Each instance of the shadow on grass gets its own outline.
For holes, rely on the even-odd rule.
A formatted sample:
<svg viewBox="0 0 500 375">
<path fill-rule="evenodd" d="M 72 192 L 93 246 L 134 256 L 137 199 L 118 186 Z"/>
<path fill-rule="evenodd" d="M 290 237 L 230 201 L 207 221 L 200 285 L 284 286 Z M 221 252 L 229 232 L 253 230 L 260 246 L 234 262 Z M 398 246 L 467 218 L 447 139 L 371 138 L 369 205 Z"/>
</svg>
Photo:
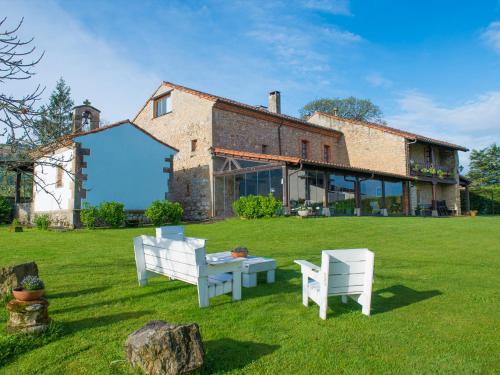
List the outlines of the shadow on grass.
<svg viewBox="0 0 500 375">
<path fill-rule="evenodd" d="M 101 286 L 103 287 L 97 287 L 80 290 L 70 291 L 52 294 L 47 294 L 46 298 L 50 299 L 61 298 L 65 298 L 78 297 L 78 296 L 90 294 L 97 293 L 104 291 L 110 288 L 111 287 L 105 286 Z"/>
<path fill-rule="evenodd" d="M 71 336 L 73 333 L 88 329 L 105 326 L 126 320 L 135 319 L 147 314 L 151 314 L 151 311 L 141 311 L 137 312 L 120 313 L 101 316 L 93 318 L 87 318 L 69 322 L 53 322 L 45 333 L 38 335 L 16 334 L 0 335 L 0 369 L 14 360 L 20 355 L 27 354 L 31 351 L 56 341 L 64 337 Z M 88 350 L 88 347 L 80 349 L 80 351 Z M 74 352 L 70 355 L 75 355 L 79 352 Z"/>
<path fill-rule="evenodd" d="M 432 298 L 436 296 L 442 295 L 442 291 L 436 290 L 418 291 L 399 284 L 393 286 L 375 291 L 372 296 L 372 315 L 387 312 Z"/>
<path fill-rule="evenodd" d="M 371 303 L 371 315 L 380 314 L 411 305 L 442 294 L 439 290 L 418 291 L 399 284 L 386 288 L 373 291 Z M 330 316 L 337 316 L 355 311 L 361 312 L 361 306 L 356 302 L 351 299 L 348 299 L 348 303 L 344 304 L 340 302 L 340 297 L 329 297 L 329 308 L 334 311 L 329 313 Z"/>
<path fill-rule="evenodd" d="M 203 373 L 210 373 L 242 369 L 246 366 L 262 357 L 270 354 L 281 347 L 278 345 L 272 345 L 247 341 L 237 341 L 227 337 L 222 339 L 207 341 L 204 344 L 206 356 L 205 357 L 205 364 L 203 368 Z"/>
<path fill-rule="evenodd" d="M 131 299 L 138 300 L 138 299 L 150 296 L 158 296 L 162 293 L 172 291 L 181 288 L 185 287 L 189 287 L 189 284 L 184 284 L 184 283 L 171 287 L 159 289 L 155 289 L 149 292 L 136 295 L 129 295 L 122 297 L 113 299 L 105 298 L 98 302 L 91 303 L 83 305 L 77 305 L 65 308 L 53 310 L 51 314 L 57 314 L 69 312 L 74 311 L 78 311 L 82 309 L 97 307 L 114 304 L 122 302 L 130 301 Z"/>
</svg>

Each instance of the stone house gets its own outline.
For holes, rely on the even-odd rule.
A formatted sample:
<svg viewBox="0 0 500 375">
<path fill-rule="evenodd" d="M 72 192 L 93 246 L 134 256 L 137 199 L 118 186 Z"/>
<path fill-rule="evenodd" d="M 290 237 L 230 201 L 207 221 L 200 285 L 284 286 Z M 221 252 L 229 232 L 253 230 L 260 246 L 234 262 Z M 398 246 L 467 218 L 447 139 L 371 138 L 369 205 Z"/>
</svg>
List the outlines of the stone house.
<svg viewBox="0 0 500 375">
<path fill-rule="evenodd" d="M 99 127 L 99 110 L 89 105 L 82 105 L 74 108 L 73 133 L 60 139 L 57 143 L 36 150 L 35 162 L 32 166 L 34 183 L 32 203 L 16 204 L 17 217 L 24 221 L 32 221 L 36 215 L 49 214 L 54 226 L 80 227 L 79 212 L 85 202 L 96 206 L 105 201 L 117 201 L 123 203 L 129 217 L 141 216 L 146 208 L 155 200 L 161 200 L 168 198 L 172 159 L 177 152 L 176 148 L 157 138 L 132 122 L 127 120 L 105 126 Z"/>
<path fill-rule="evenodd" d="M 326 214 L 337 215 L 398 215 L 427 214 L 437 216 L 443 209 L 455 214 L 461 214 L 459 194 L 459 151 L 468 151 L 465 147 L 381 125 L 343 119 L 329 114 L 317 113 L 304 120 L 282 114 L 280 92 L 270 92 L 268 108 L 249 105 L 168 82 L 162 82 L 133 119 L 133 123 L 160 140 L 166 141 L 180 151 L 174 157 L 170 197 L 183 205 L 187 219 L 198 220 L 232 215 L 232 202 L 241 196 L 273 194 L 282 201 L 286 211 L 293 213 L 299 205 L 307 204 Z"/>
</svg>

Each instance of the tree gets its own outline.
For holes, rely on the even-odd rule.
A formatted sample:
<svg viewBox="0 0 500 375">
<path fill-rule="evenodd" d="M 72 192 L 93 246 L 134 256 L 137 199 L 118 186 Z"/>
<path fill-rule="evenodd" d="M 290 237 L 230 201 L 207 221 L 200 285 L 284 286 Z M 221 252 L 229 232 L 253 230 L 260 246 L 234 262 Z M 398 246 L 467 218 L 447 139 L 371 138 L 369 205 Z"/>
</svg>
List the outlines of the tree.
<svg viewBox="0 0 500 375">
<path fill-rule="evenodd" d="M 326 98 L 313 100 L 305 105 L 300 111 L 302 118 L 305 118 L 317 111 L 333 114 L 345 118 L 363 121 L 381 123 L 385 123 L 383 120 L 383 114 L 380 108 L 368 99 L 360 99 L 352 96 L 344 99 L 337 98 L 331 99 Z"/>
<path fill-rule="evenodd" d="M 486 148 L 479 150 L 472 150 L 470 157 L 470 169 L 468 176 L 472 181 L 473 186 L 478 187 L 491 187 L 495 186 L 500 187 L 500 147 L 494 143 Z"/>
<path fill-rule="evenodd" d="M 57 82 L 55 88 L 50 97 L 49 105 L 47 107 L 43 106 L 40 109 L 41 118 L 35 122 L 34 133 L 38 141 L 42 144 L 47 144 L 55 141 L 62 136 L 72 132 L 72 113 L 73 101 L 71 98 L 71 90 L 62 77 Z"/>
<path fill-rule="evenodd" d="M 12 85 L 21 80 L 28 80 L 35 75 L 34 69 L 45 55 L 36 53 L 36 48 L 33 44 L 33 38 L 26 40 L 21 39 L 17 34 L 23 24 L 24 18 L 15 27 L 7 28 L 6 17 L 0 20 L 0 140 L 7 137 L 6 148 L 0 156 L 0 167 L 15 174 L 30 176 L 29 166 L 35 163 L 43 169 L 46 166 L 54 167 L 70 161 L 58 155 L 44 154 L 44 159 L 39 159 L 40 153 L 35 152 L 42 144 L 36 133 L 36 123 L 40 120 L 41 112 L 36 109 L 45 89 L 38 85 L 29 93 L 18 97 L 8 94 L 5 85 L 9 81 Z M 48 184 L 39 173 L 32 176 L 34 184 L 42 190 L 51 195 L 59 204 L 59 199 L 47 188 Z M 59 142 L 62 147 L 64 140 L 59 140 L 52 145 L 57 148 Z M 67 174 L 74 179 L 74 172 L 64 169 Z"/>
</svg>

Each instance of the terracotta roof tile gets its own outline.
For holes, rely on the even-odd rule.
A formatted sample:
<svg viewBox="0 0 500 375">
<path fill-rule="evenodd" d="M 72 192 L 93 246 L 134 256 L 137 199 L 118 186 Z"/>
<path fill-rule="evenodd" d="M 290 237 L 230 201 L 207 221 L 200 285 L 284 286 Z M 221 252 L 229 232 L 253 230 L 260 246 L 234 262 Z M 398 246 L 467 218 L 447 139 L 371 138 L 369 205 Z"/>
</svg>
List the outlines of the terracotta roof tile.
<svg viewBox="0 0 500 375">
<path fill-rule="evenodd" d="M 281 155 L 263 154 L 251 152 L 234 150 L 216 147 L 211 148 L 212 153 L 218 156 L 227 156 L 246 159 L 264 161 L 269 161 L 284 162 L 296 165 L 303 163 L 303 164 L 334 168 L 349 171 L 370 174 L 375 174 L 381 176 L 385 176 L 408 180 L 413 180 L 416 178 L 408 176 L 363 168 L 353 167 L 348 165 L 337 163 L 326 162 L 308 159 L 302 159 L 298 157 L 286 156 Z"/>
</svg>

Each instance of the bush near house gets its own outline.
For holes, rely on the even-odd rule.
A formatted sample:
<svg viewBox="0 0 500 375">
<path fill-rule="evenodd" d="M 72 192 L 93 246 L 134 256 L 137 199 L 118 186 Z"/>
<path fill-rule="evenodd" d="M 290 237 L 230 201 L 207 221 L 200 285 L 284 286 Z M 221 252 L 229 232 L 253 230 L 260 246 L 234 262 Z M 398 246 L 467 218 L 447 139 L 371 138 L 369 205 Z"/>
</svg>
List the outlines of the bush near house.
<svg viewBox="0 0 500 375">
<path fill-rule="evenodd" d="M 117 202 L 110 201 L 112 202 L 103 202 L 99 205 L 98 210 L 98 217 L 106 224 L 114 228 L 117 228 L 123 225 L 126 216 L 124 210 L 124 204 Z"/>
<path fill-rule="evenodd" d="M 49 226 L 50 226 L 51 222 L 50 216 L 47 214 L 43 214 L 41 215 L 37 215 L 35 218 L 35 224 L 38 229 L 43 230 L 48 230 Z"/>
<path fill-rule="evenodd" d="M 84 226 L 88 229 L 95 229 L 97 221 L 98 221 L 99 217 L 99 208 L 91 205 L 87 202 L 83 203 L 83 207 L 80 211 L 80 220 Z"/>
<path fill-rule="evenodd" d="M 278 200 L 271 194 L 267 196 L 256 196 L 250 195 L 245 197 L 241 197 L 233 203 L 234 210 L 237 215 L 244 218 L 251 219 L 277 216 L 278 210 L 282 207 L 282 203 Z"/>
<path fill-rule="evenodd" d="M 7 223 L 11 217 L 12 207 L 9 201 L 5 198 L 4 197 L 0 197 L 0 224 L 3 223 Z"/>
<path fill-rule="evenodd" d="M 178 202 L 171 202 L 167 200 L 162 201 L 156 200 L 151 205 L 145 212 L 145 216 L 156 226 L 160 226 L 168 224 L 177 224 L 181 221 L 183 214 L 183 210 Z"/>
</svg>

